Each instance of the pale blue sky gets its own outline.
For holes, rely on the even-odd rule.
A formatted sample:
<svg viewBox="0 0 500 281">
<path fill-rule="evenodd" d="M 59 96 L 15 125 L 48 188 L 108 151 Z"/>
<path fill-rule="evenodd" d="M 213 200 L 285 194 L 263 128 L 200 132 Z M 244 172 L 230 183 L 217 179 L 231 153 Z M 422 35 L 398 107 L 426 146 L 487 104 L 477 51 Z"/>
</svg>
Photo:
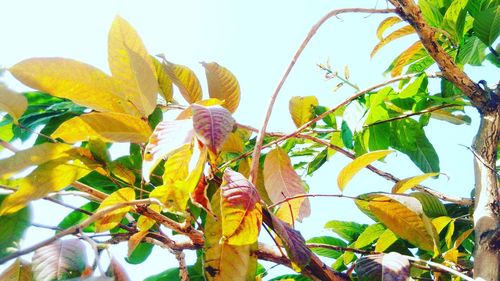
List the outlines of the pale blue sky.
<svg viewBox="0 0 500 281">
<path fill-rule="evenodd" d="M 114 17 L 119 14 L 135 27 L 151 54 L 164 53 L 169 60 L 193 68 L 204 85 L 204 71 L 198 61 L 215 61 L 231 70 L 239 80 L 242 90 L 242 101 L 235 117 L 239 122 L 260 128 L 269 98 L 294 53 L 313 24 L 331 9 L 347 7 L 385 8 L 385 1 L 346 1 L 335 0 L 221 1 L 194 0 L 184 1 L 52 1 L 0 0 L 0 25 L 2 29 L 2 42 L 0 46 L 0 66 L 8 67 L 26 58 L 58 56 L 76 59 L 93 65 L 107 71 L 107 33 Z M 288 101 L 291 96 L 316 94 L 322 105 L 333 106 L 353 93 L 352 89 L 346 87 L 336 93 L 331 92 L 337 81 L 326 81 L 316 65 L 330 60 L 332 66 L 342 72 L 344 65 L 349 64 L 352 81 L 364 88 L 387 79 L 381 75 L 393 57 L 417 37 L 411 36 L 382 49 L 374 59 L 370 60 L 369 53 L 378 40 L 375 35 L 376 26 L 385 16 L 356 14 L 332 19 L 321 28 L 299 59 L 279 97 L 268 130 L 288 132 L 294 129 L 288 110 Z M 434 120 L 426 130 L 440 157 L 442 170 L 450 179 L 429 180 L 426 184 L 446 193 L 467 196 L 473 187 L 471 154 L 458 144 L 469 145 L 477 127 L 477 117 L 470 126 L 456 126 Z M 312 216 L 297 226 L 306 238 L 332 234 L 321 229 L 326 221 L 334 219 L 370 223 L 369 219 L 360 213 L 350 199 L 312 198 Z M 349 160 L 340 155 L 336 155 L 312 177 L 306 179 L 313 193 L 339 193 L 335 181 L 338 172 Z M 124 262 L 132 280 L 138 280 L 177 265 L 167 250 L 156 249 L 153 256 L 143 265 L 129 266 Z M 376 190 L 389 191 L 392 184 L 364 170 L 348 186 L 345 193 L 351 196 Z M 387 158 L 387 164 L 378 162 L 377 166 L 403 178 L 421 173 L 403 153 L 395 153 Z M 55 225 L 59 222 L 60 208 L 41 203 L 34 218 L 36 222 Z M 35 243 L 53 232 L 36 230 L 29 233 L 25 246 Z M 473 78 L 493 81 L 493 72 L 486 73 L 484 69 L 468 68 L 474 72 Z M 21 91 L 26 89 L 6 74 L 0 79 L 14 89 Z M 117 255 L 125 255 L 125 248 L 120 246 Z M 273 268 L 270 273 L 274 275 L 283 271 Z M 469 110 L 473 117 L 476 112 Z"/>
</svg>

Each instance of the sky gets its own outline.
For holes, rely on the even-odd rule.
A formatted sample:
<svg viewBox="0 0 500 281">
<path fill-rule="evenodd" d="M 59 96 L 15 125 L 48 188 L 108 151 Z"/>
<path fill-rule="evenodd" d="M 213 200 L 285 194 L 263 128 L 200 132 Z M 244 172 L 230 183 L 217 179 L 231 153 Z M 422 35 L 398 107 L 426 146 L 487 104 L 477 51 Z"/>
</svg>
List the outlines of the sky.
<svg viewBox="0 0 500 281">
<path fill-rule="evenodd" d="M 54 1 L 0 0 L 0 24 L 2 28 L 0 48 L 0 67 L 9 67 L 22 60 L 32 57 L 63 57 L 75 59 L 95 66 L 109 73 L 107 62 L 107 33 L 115 16 L 120 15 L 134 26 L 151 54 L 164 54 L 169 61 L 189 66 L 196 72 L 201 83 L 205 86 L 204 69 L 198 62 L 217 62 L 232 71 L 238 79 L 242 90 L 241 106 L 234 115 L 237 122 L 261 128 L 269 98 L 299 45 L 315 22 L 330 10 L 345 7 L 386 8 L 385 1 L 316 0 L 234 1 L 227 0 L 145 1 L 120 1 L 116 0 L 96 1 Z M 332 107 L 355 92 L 347 86 L 336 92 L 331 91 L 339 81 L 327 81 L 316 64 L 328 62 L 341 73 L 345 65 L 349 66 L 352 81 L 362 88 L 387 80 L 382 74 L 392 58 L 417 38 L 412 35 L 382 49 L 372 60 L 368 55 L 378 40 L 375 34 L 376 28 L 385 15 L 353 14 L 330 19 L 316 34 L 297 62 L 278 98 L 267 131 L 290 132 L 295 128 L 288 112 L 288 100 L 293 96 L 316 95 L 322 105 Z M 448 176 L 426 181 L 427 185 L 445 193 L 468 197 L 473 186 L 472 156 L 465 146 L 470 145 L 478 125 L 475 110 L 466 111 L 473 119 L 471 126 L 456 126 L 440 121 L 432 121 L 425 131 L 441 157 L 441 171 Z M 371 223 L 370 219 L 359 212 L 351 200 L 334 198 L 312 198 L 312 216 L 296 226 L 306 238 L 334 234 L 322 228 L 328 220 L 341 220 Z M 304 177 L 313 193 L 340 193 L 334 183 L 338 171 L 350 161 L 341 155 L 336 155 L 311 177 Z M 122 260 L 132 280 L 140 280 L 178 264 L 166 250 L 156 249 L 145 264 L 133 266 Z M 389 191 L 393 184 L 367 171 L 361 171 L 346 188 L 345 194 L 354 196 L 375 190 Z M 421 174 L 403 153 L 395 153 L 376 166 L 402 178 Z M 57 226 L 65 210 L 41 202 L 36 205 L 34 222 Z M 38 229 L 27 233 L 25 247 L 50 236 L 52 232 Z M 494 74 L 479 68 L 467 68 L 474 80 L 484 79 L 493 84 Z M 0 79 L 14 90 L 23 91 L 27 89 L 6 73 Z M 270 276 L 290 272 L 279 267 L 270 270 Z M 118 258 L 126 255 L 126 247 L 119 247 L 114 252 Z M 209 96 L 204 86 L 205 97 Z"/>
</svg>

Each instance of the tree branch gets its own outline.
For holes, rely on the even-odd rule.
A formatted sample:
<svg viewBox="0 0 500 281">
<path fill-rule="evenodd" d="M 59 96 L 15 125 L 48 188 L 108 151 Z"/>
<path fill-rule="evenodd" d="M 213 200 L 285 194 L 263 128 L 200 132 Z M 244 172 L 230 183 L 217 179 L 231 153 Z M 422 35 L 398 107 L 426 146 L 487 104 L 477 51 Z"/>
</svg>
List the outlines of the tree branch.
<svg viewBox="0 0 500 281">
<path fill-rule="evenodd" d="M 270 99 L 265 118 L 254 148 L 253 153 L 249 179 L 255 186 L 256 182 L 256 177 L 258 169 L 260 153 L 261 153 L 265 132 L 270 118 L 275 101 L 282 87 L 288 76 L 302 52 L 315 34 L 326 21 L 332 17 L 345 13 L 368 13 L 372 14 L 377 13 L 391 13 L 395 11 L 392 9 L 376 9 L 354 8 L 348 8 L 344 9 L 340 9 L 331 11 L 324 16 L 312 27 L 300 46 L 297 50 L 285 71 L 282 77 Z"/>
</svg>

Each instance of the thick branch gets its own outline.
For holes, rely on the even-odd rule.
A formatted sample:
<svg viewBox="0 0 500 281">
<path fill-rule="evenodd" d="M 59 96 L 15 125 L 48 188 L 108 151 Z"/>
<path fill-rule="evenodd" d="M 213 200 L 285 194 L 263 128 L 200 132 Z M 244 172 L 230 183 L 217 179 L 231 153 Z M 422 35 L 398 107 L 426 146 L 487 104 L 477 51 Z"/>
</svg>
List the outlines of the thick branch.
<svg viewBox="0 0 500 281">
<path fill-rule="evenodd" d="M 376 9 L 354 8 L 333 10 L 321 18 L 311 29 L 294 55 L 285 71 L 272 96 L 271 96 L 266 114 L 261 130 L 262 133 L 258 136 L 253 152 L 251 169 L 249 178 L 254 185 L 256 182 L 256 177 L 258 169 L 259 159 L 266 130 L 273 108 L 276 99 L 282 87 L 288 76 L 302 52 L 315 34 L 326 21 L 332 17 L 345 13 L 368 13 L 372 14 L 379 13 L 391 13 L 395 11 L 392 9 Z"/>
</svg>

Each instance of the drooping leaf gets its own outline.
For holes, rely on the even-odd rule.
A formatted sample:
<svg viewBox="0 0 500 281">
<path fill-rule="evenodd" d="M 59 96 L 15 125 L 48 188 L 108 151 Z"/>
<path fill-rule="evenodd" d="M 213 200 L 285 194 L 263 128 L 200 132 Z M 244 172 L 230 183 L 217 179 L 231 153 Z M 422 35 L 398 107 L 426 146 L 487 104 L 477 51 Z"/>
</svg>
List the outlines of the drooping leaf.
<svg viewBox="0 0 500 281">
<path fill-rule="evenodd" d="M 145 143 L 151 134 L 151 129 L 147 123 L 140 119 L 126 114 L 107 112 L 106 113 L 92 112 L 71 119 L 61 124 L 57 130 L 52 134 L 52 138 L 60 138 L 67 142 L 72 143 L 87 140 L 91 138 L 100 138 L 104 141 L 109 142 L 122 142 Z"/>
<path fill-rule="evenodd" d="M 139 112 L 126 100 L 115 80 L 114 80 L 103 72 L 92 66 L 74 60 L 59 58 L 33 58 L 21 62 L 13 66 L 9 70 L 12 75 L 29 87 L 45 92 L 57 97 L 66 98 L 71 100 L 77 104 L 91 108 L 98 111 L 126 113 L 135 116 L 139 116 Z"/>
<path fill-rule="evenodd" d="M 172 81 L 170 77 L 166 72 L 164 63 L 160 62 L 160 61 L 153 57 L 151 57 L 153 63 L 156 71 L 156 75 L 158 79 L 158 83 L 160 91 L 160 93 L 165 100 L 167 102 L 171 102 L 174 100 L 173 97 L 173 86 Z"/>
<path fill-rule="evenodd" d="M 164 69 L 170 77 L 172 81 L 178 88 L 181 94 L 186 101 L 191 104 L 198 101 L 202 100 L 202 91 L 201 86 L 198 79 L 192 70 L 185 66 L 166 62 Z"/>
<path fill-rule="evenodd" d="M 360 281 L 382 280 L 401 281 L 406 281 L 410 276 L 410 264 L 407 258 L 396 252 L 392 252 L 387 254 L 368 255 L 362 257 L 356 261 L 355 269 Z"/>
<path fill-rule="evenodd" d="M 293 121 L 297 128 L 301 126 L 315 117 L 315 107 L 319 105 L 318 101 L 316 96 L 295 96 L 290 99 L 289 104 L 289 111 L 291 115 Z"/>
<path fill-rule="evenodd" d="M 354 244 L 355 248 L 363 248 L 370 245 L 375 241 L 385 232 L 386 228 L 380 223 L 375 223 L 365 228 L 365 229 L 359 236 L 356 240 Z"/>
<path fill-rule="evenodd" d="M 422 206 L 424 212 L 427 216 L 431 218 L 448 215 L 448 214 L 444 205 L 438 198 L 427 193 L 421 192 L 415 192 L 410 194 L 410 196 L 417 198 L 420 202 Z"/>
<path fill-rule="evenodd" d="M 194 136 L 194 132 L 191 120 L 175 120 L 173 121 L 163 121 L 159 123 L 153 132 L 145 149 L 142 167 L 142 175 L 145 181 L 149 183 L 149 176 L 160 161 L 176 151 L 185 145 L 191 144 Z"/>
<path fill-rule="evenodd" d="M 29 207 L 27 207 L 13 214 L 5 215 L 0 216 L 0 223 L 2 231 L 0 231 L 0 259 L 18 250 L 19 246 L 19 242 L 23 235 L 26 229 L 30 226 L 31 222 L 31 211 Z M 0 203 L 3 202 L 6 196 L 4 195 L 0 195 Z"/>
<path fill-rule="evenodd" d="M 33 274 L 31 268 L 31 264 L 30 264 L 22 259 L 17 259 L 14 263 L 7 268 L 1 273 L 0 274 L 0 280 L 9 281 L 35 281 L 33 278 Z"/>
<path fill-rule="evenodd" d="M 40 145 L 31 147 L 25 150 L 20 151 L 11 157 L 0 160 L 0 176 L 5 177 L 9 176 L 14 173 L 21 171 L 27 167 L 40 165 L 46 162 L 59 158 L 70 156 L 74 147 L 66 144 L 56 143 L 45 143 Z"/>
<path fill-rule="evenodd" d="M 402 193 L 409 189 L 410 189 L 419 184 L 425 180 L 431 177 L 434 177 L 439 175 L 439 173 L 428 173 L 421 175 L 407 178 L 399 181 L 394 185 L 391 192 L 394 193 Z"/>
<path fill-rule="evenodd" d="M 27 176 L 21 180 L 18 189 L 7 197 L 2 203 L 0 207 L 0 215 L 3 215 L 16 212 L 25 206 L 31 201 L 41 198 L 52 192 L 58 191 L 68 186 L 82 177 L 88 174 L 91 170 L 79 161 L 65 157 L 47 162 L 39 166 Z"/>
<path fill-rule="evenodd" d="M 432 227 L 428 219 L 425 215 L 421 204 L 417 199 L 408 196 L 389 194 L 371 194 L 370 197 L 369 207 L 373 214 L 391 230 L 400 237 L 406 240 L 420 248 L 429 251 L 433 251 L 434 246 L 433 234 L 428 227 Z"/>
<path fill-rule="evenodd" d="M 194 104 L 192 105 L 193 117 L 193 125 L 195 132 L 198 137 L 213 153 L 217 153 L 220 149 L 231 131 L 232 131 L 235 124 L 235 121 L 228 110 L 220 106 L 211 106 L 207 107 Z"/>
<path fill-rule="evenodd" d="M 394 77 L 401 75 L 403 69 L 408 63 L 414 55 L 418 52 L 423 49 L 423 44 L 419 41 L 417 41 L 400 54 L 397 58 L 393 64 L 395 64 L 394 65 L 391 71 L 391 76 Z"/>
<path fill-rule="evenodd" d="M 402 27 L 391 33 L 387 36 L 385 37 L 375 46 L 370 55 L 372 57 L 384 46 L 388 43 L 394 40 L 402 37 L 407 35 L 415 33 L 415 31 L 412 26 L 408 25 L 406 25 Z"/>
<path fill-rule="evenodd" d="M 278 147 L 268 153 L 264 162 L 264 184 L 268 195 L 272 202 L 275 203 L 294 196 L 305 194 L 305 189 L 300 178 L 292 167 L 290 158 L 286 152 Z M 293 225 L 294 220 L 302 221 L 302 219 L 310 215 L 310 204 L 308 198 L 303 197 L 290 200 L 282 204 L 276 214 L 277 217 Z"/>
<path fill-rule="evenodd" d="M 379 25 L 376 32 L 377 36 L 379 40 L 383 40 L 383 35 L 384 31 L 396 24 L 402 21 L 401 20 L 401 19 L 402 18 L 393 16 L 394 17 L 389 17 L 383 20 Z"/>
<path fill-rule="evenodd" d="M 353 242 L 358 239 L 359 235 L 366 229 L 367 225 L 355 223 L 356 222 L 350 222 L 333 220 L 326 223 L 324 227 L 326 229 L 328 229 L 334 232 L 342 238 L 349 242 L 349 243 Z"/>
<path fill-rule="evenodd" d="M 308 245 L 310 243 L 323 244 L 336 246 L 343 247 L 347 247 L 347 244 L 342 240 L 338 238 L 327 236 L 323 236 L 319 237 L 314 237 L 308 240 L 307 241 Z M 317 254 L 322 256 L 336 259 L 337 258 L 343 253 L 340 251 L 335 250 L 331 249 L 318 247 L 318 248 L 314 247 L 310 247 L 313 252 Z"/>
<path fill-rule="evenodd" d="M 18 124 L 18 120 L 23 114 L 27 108 L 28 104 L 26 99 L 23 95 L 16 93 L 1 85 L 0 86 L 0 112 L 7 112 L 12 118 L 15 124 Z"/>
<path fill-rule="evenodd" d="M 224 242 L 230 245 L 247 245 L 256 243 L 262 222 L 262 212 L 260 202 L 260 198 L 256 189 L 251 182 L 239 173 L 234 171 L 227 167 L 223 175 L 223 181 L 220 188 L 221 196 L 222 235 Z"/>
<path fill-rule="evenodd" d="M 129 23 L 118 15 L 114 20 L 108 35 L 108 60 L 110 69 L 114 79 L 119 83 L 127 100 L 131 102 L 140 113 L 142 117 L 146 117 L 155 109 L 157 102 L 157 94 L 159 88 L 156 75 L 156 70 L 152 60 L 138 34 Z"/>
<path fill-rule="evenodd" d="M 355 174 L 368 165 L 377 160 L 384 157 L 393 152 L 394 151 L 388 150 L 382 150 L 378 151 L 375 151 L 367 153 L 357 158 L 343 168 L 340 172 L 337 179 L 338 186 L 341 191 L 343 191 L 345 187 Z"/>
<path fill-rule="evenodd" d="M 102 219 L 98 220 L 95 224 L 96 228 L 96 232 L 103 232 L 111 229 L 118 225 L 127 212 L 131 211 L 131 206 L 127 206 L 120 208 L 106 214 Z M 135 199 L 135 193 L 134 189 L 130 188 L 121 188 L 110 195 L 105 199 L 104 199 L 99 207 L 96 211 L 97 212 L 108 207 L 110 207 L 123 202 L 127 202 L 131 201 Z"/>
<path fill-rule="evenodd" d="M 224 101 L 223 106 L 231 112 L 235 112 L 239 104 L 240 100 L 240 89 L 239 84 L 235 76 L 226 68 L 214 62 L 210 63 L 206 63 L 202 62 L 202 64 L 205 69 L 210 97 L 219 99 Z"/>
<path fill-rule="evenodd" d="M 73 238 L 69 239 L 61 239 L 40 248 L 36 250 L 32 258 L 32 268 L 35 280 L 62 280 L 79 277 L 85 269 L 87 265 L 87 258 L 84 244 L 78 239 Z"/>
<path fill-rule="evenodd" d="M 244 281 L 249 281 L 254 279 L 257 262 L 256 257 L 250 253 L 257 248 L 257 243 L 238 246 L 228 244 L 221 241 L 223 230 L 221 215 L 221 199 L 220 192 L 215 192 L 211 200 L 211 207 L 217 219 L 211 216 L 207 216 L 204 233 L 205 239 L 204 263 L 203 263 L 206 281 L 223 281 L 227 280 Z"/>
<path fill-rule="evenodd" d="M 342 141 L 344 145 L 347 148 L 352 149 L 354 148 L 353 141 L 353 135 L 351 130 L 347 124 L 347 122 L 346 121 L 342 121 L 341 128 L 341 135 Z"/>
</svg>

